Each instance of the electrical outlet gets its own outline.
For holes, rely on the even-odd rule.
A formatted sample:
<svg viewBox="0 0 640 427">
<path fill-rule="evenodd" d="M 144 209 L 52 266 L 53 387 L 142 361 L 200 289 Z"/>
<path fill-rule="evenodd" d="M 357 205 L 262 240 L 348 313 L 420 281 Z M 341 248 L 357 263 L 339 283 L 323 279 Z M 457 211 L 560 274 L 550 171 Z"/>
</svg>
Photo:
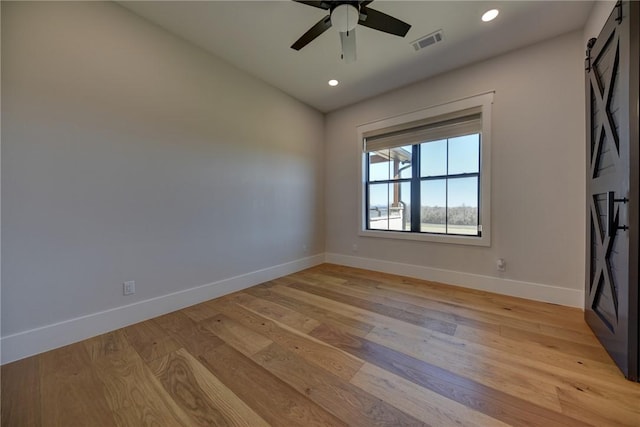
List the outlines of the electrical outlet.
<svg viewBox="0 0 640 427">
<path fill-rule="evenodd" d="M 504 272 L 506 271 L 506 263 L 504 259 L 503 258 L 499 258 L 496 263 L 496 267 L 497 271 Z"/>
<path fill-rule="evenodd" d="M 354 243 L 352 246 L 352 252 L 357 252 L 358 250 L 358 245 Z"/>
<path fill-rule="evenodd" d="M 126 295 L 130 295 L 135 294 L 135 281 L 128 281 L 123 283 L 123 294 Z"/>
</svg>

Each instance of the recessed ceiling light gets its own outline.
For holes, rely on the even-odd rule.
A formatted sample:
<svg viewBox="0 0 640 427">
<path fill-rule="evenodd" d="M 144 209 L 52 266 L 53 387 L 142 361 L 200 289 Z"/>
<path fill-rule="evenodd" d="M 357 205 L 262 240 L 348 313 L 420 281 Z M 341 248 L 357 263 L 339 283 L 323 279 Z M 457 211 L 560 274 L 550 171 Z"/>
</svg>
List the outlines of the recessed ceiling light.
<svg viewBox="0 0 640 427">
<path fill-rule="evenodd" d="M 328 84 L 331 86 L 337 86 L 339 84 L 338 80 L 332 79 L 328 81 Z"/>
<path fill-rule="evenodd" d="M 499 10 L 495 9 L 493 9 L 486 12 L 482 15 L 482 21 L 487 22 L 491 21 L 497 17 L 499 13 Z"/>
</svg>

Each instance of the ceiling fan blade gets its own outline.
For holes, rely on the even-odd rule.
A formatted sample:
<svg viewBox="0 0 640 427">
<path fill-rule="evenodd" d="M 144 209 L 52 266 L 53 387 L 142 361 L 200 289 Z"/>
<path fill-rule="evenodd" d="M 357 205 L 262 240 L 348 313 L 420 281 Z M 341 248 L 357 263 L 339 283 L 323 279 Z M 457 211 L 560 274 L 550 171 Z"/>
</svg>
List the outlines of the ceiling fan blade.
<svg viewBox="0 0 640 427">
<path fill-rule="evenodd" d="M 405 36 L 411 27 L 412 26 L 398 19 L 378 11 L 368 8 L 361 7 L 361 18 L 358 23 L 370 28 L 384 32 L 402 37 Z"/>
<path fill-rule="evenodd" d="M 355 30 L 352 30 L 348 32 L 340 32 L 340 36 L 342 49 L 342 56 L 343 60 L 347 63 L 356 62 L 356 53 Z"/>
<path fill-rule="evenodd" d="M 301 3 L 310 6 L 322 9 L 327 10 L 331 7 L 330 6 L 329 2 L 325 1 L 310 1 L 292 0 L 295 2 Z"/>
<path fill-rule="evenodd" d="M 316 38 L 323 33 L 332 26 L 330 16 L 328 15 L 322 19 L 304 34 L 290 47 L 295 50 L 299 50 L 305 46 Z"/>
<path fill-rule="evenodd" d="M 369 4 L 373 2 L 373 0 L 365 0 L 360 2 L 360 8 L 366 7 Z"/>
</svg>

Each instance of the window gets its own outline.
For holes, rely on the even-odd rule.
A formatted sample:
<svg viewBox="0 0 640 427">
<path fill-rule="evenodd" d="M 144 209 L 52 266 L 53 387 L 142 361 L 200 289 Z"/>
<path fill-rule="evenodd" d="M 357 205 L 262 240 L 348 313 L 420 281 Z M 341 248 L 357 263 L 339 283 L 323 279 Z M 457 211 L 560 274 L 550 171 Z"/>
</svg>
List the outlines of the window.
<svg viewBox="0 0 640 427">
<path fill-rule="evenodd" d="M 482 245 L 489 246 L 490 120 L 491 93 L 358 127 L 358 132 L 363 144 L 361 235 Z"/>
</svg>

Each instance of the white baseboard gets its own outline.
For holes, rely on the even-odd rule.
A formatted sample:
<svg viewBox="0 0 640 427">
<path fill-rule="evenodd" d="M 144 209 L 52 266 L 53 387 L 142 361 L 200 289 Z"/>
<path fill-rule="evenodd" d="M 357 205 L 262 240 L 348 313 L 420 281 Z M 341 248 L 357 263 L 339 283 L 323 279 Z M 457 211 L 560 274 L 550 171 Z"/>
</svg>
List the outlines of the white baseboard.
<svg viewBox="0 0 640 427">
<path fill-rule="evenodd" d="M 448 284 L 506 295 L 579 308 L 583 308 L 584 300 L 584 290 L 572 289 L 536 283 L 513 280 L 421 266 L 367 258 L 331 253 L 325 253 L 325 262 L 399 275 Z"/>
<path fill-rule="evenodd" d="M 7 363 L 73 343 L 177 310 L 271 280 L 323 263 L 324 253 L 305 258 L 188 289 L 80 317 L 2 337 L 0 344 L 2 348 L 1 364 Z"/>
<path fill-rule="evenodd" d="M 1 364 L 8 363 L 95 336 L 237 291 L 326 262 L 422 279 L 534 300 L 581 308 L 583 307 L 584 291 L 542 284 L 506 279 L 381 260 L 329 253 L 312 256 L 200 286 L 60 322 L 2 337 L 0 344 L 2 349 Z"/>
</svg>

